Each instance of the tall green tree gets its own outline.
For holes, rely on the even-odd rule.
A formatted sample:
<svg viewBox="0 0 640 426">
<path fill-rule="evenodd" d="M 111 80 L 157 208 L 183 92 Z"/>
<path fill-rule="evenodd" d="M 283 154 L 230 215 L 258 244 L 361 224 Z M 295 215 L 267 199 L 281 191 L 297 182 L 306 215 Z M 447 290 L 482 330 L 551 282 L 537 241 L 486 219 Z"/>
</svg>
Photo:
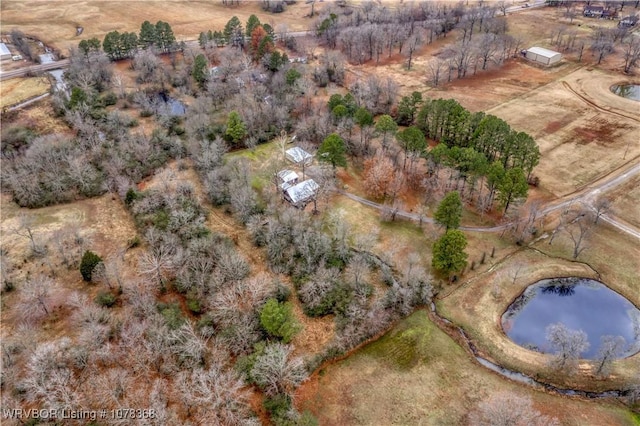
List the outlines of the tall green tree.
<svg viewBox="0 0 640 426">
<path fill-rule="evenodd" d="M 195 58 L 194 63 L 192 69 L 192 76 L 199 85 L 202 89 L 207 80 L 208 74 L 207 66 L 208 66 L 207 60 L 203 54 L 198 54 Z"/>
<path fill-rule="evenodd" d="M 382 134 L 383 138 L 382 145 L 385 150 L 388 146 L 388 140 L 387 140 L 389 136 L 394 137 L 398 129 L 398 126 L 391 116 L 386 114 L 379 117 L 375 125 L 375 129 L 377 133 Z"/>
<path fill-rule="evenodd" d="M 138 47 L 138 35 L 133 32 L 125 32 L 121 34 L 120 39 L 123 57 L 133 57 Z"/>
<path fill-rule="evenodd" d="M 527 180 L 523 170 L 519 166 L 506 171 L 502 180 L 497 184 L 498 198 L 501 205 L 504 206 L 504 213 L 506 213 L 512 201 L 522 198 L 526 198 L 528 190 Z"/>
<path fill-rule="evenodd" d="M 103 50 L 111 60 L 116 60 L 122 58 L 122 47 L 121 36 L 118 31 L 111 31 L 105 35 L 103 42 Z"/>
<path fill-rule="evenodd" d="M 434 215 L 434 218 L 437 223 L 445 227 L 447 231 L 451 229 L 455 229 L 459 228 L 463 209 L 461 199 L 459 194 L 456 190 L 451 192 L 447 193 L 438 206 Z"/>
<path fill-rule="evenodd" d="M 99 51 L 101 47 L 101 43 L 99 39 L 95 37 L 91 38 L 92 39 L 84 40 L 80 41 L 78 47 L 87 57 L 90 53 L 94 53 Z"/>
<path fill-rule="evenodd" d="M 404 170 L 406 167 L 406 159 L 411 156 L 413 162 L 415 158 L 421 155 L 427 147 L 424 135 L 420 129 L 415 126 L 411 126 L 399 132 L 398 132 L 396 137 L 400 146 L 404 149 L 405 155 L 403 166 Z"/>
<path fill-rule="evenodd" d="M 264 305 L 260 312 L 260 323 L 264 330 L 272 336 L 279 338 L 285 343 L 289 343 L 294 336 L 302 329 L 301 325 L 297 322 L 293 313 L 291 302 L 279 303 L 275 298 L 271 298 Z"/>
<path fill-rule="evenodd" d="M 226 138 L 233 143 L 237 144 L 243 140 L 246 135 L 246 126 L 241 117 L 236 111 L 231 111 L 228 118 L 227 123 L 225 134 Z"/>
<path fill-rule="evenodd" d="M 454 229 L 450 229 L 444 235 L 434 242 L 432 252 L 432 267 L 436 270 L 448 276 L 450 281 L 455 273 L 461 271 L 465 268 L 467 261 L 467 255 L 464 251 L 467 245 L 467 239 L 461 231 Z"/>
<path fill-rule="evenodd" d="M 347 165 L 346 156 L 346 147 L 343 139 L 339 135 L 332 133 L 324 139 L 318 150 L 318 157 L 319 161 L 330 163 L 334 170 L 334 175 L 337 166 L 345 167 Z"/>
<path fill-rule="evenodd" d="M 244 34 L 240 20 L 234 15 L 227 23 L 224 28 L 223 33 L 225 39 L 227 43 L 230 43 L 235 45 L 239 43 L 234 40 L 237 38 L 243 38 Z"/>
<path fill-rule="evenodd" d="M 398 111 L 397 120 L 398 124 L 406 126 L 412 125 L 414 122 L 415 116 L 419 108 L 423 102 L 422 93 L 415 91 L 409 96 L 402 97 L 398 105 Z"/>
<path fill-rule="evenodd" d="M 148 21 L 144 21 L 141 26 L 139 37 L 139 43 L 143 48 L 147 48 L 152 46 L 156 44 L 157 38 L 156 31 L 156 27 Z"/>
<path fill-rule="evenodd" d="M 170 25 L 166 22 L 158 21 L 155 27 L 156 38 L 155 43 L 158 48 L 162 51 L 166 51 L 170 50 L 175 43 L 176 39 L 172 29 Z"/>
<path fill-rule="evenodd" d="M 246 36 L 249 37 L 251 36 L 253 31 L 256 27 L 261 25 L 261 23 L 259 19 L 256 15 L 252 14 L 248 19 L 246 25 Z"/>
</svg>

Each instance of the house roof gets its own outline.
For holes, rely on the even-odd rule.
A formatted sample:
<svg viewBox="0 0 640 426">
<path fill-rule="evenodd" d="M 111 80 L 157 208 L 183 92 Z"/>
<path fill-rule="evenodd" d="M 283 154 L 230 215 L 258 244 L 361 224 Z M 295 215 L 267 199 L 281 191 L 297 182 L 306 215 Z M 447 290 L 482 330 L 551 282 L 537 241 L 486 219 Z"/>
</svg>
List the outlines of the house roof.
<svg viewBox="0 0 640 426">
<path fill-rule="evenodd" d="M 4 56 L 5 55 L 11 55 L 11 53 L 9 49 L 8 48 L 5 43 L 0 43 L 0 55 Z"/>
<path fill-rule="evenodd" d="M 286 192 L 291 201 L 295 204 L 299 202 L 304 201 L 314 196 L 318 189 L 319 189 L 319 185 L 312 179 L 307 180 L 302 182 L 288 188 Z"/>
<path fill-rule="evenodd" d="M 280 180 L 285 183 L 290 182 L 296 179 L 298 179 L 298 177 L 297 173 L 291 170 L 283 170 L 279 172 L 278 171 L 277 175 Z"/>
<path fill-rule="evenodd" d="M 527 50 L 527 52 L 531 52 L 544 57 L 549 58 L 553 57 L 560 54 L 561 53 L 557 52 L 547 49 L 539 47 L 532 47 Z"/>
<path fill-rule="evenodd" d="M 599 6 L 587 5 L 584 10 L 587 11 L 597 12 L 601 12 L 604 11 L 604 7 L 603 6 Z"/>
<path fill-rule="evenodd" d="M 312 158 L 312 155 L 302 149 L 298 147 L 294 147 L 287 150 L 286 151 L 286 155 L 291 158 L 294 162 L 299 163 L 307 160 L 308 159 Z"/>
<path fill-rule="evenodd" d="M 636 15 L 629 15 L 631 16 L 627 16 L 622 19 L 621 20 L 621 21 L 632 22 L 638 22 L 638 21 L 640 18 Z"/>
</svg>

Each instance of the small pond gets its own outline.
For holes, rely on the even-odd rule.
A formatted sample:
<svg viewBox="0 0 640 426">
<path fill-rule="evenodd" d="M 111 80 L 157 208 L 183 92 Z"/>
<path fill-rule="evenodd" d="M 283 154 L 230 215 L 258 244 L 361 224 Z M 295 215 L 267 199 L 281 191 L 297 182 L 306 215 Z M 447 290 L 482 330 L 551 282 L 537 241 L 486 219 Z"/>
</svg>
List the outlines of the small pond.
<svg viewBox="0 0 640 426">
<path fill-rule="evenodd" d="M 640 101 L 640 84 L 623 84 L 621 85 L 615 85 L 611 86 L 611 91 L 615 94 L 624 98 L 633 100 Z"/>
<path fill-rule="evenodd" d="M 508 308 L 502 317 L 502 327 L 509 338 L 519 345 L 546 353 L 553 352 L 546 339 L 546 329 L 550 324 L 562 323 L 571 330 L 582 330 L 587 334 L 590 346 L 581 356 L 586 359 L 596 359 L 601 342 L 600 338 L 607 335 L 624 337 L 626 346 L 620 357 L 627 357 L 640 351 L 640 311 L 628 300 L 598 281 L 582 278 L 558 278 L 542 280 L 528 287 Z"/>
<path fill-rule="evenodd" d="M 160 107 L 165 109 L 168 114 L 172 116 L 183 116 L 186 112 L 186 108 L 185 104 L 178 100 L 171 97 L 165 92 L 161 92 L 157 95 L 160 102 Z"/>
</svg>

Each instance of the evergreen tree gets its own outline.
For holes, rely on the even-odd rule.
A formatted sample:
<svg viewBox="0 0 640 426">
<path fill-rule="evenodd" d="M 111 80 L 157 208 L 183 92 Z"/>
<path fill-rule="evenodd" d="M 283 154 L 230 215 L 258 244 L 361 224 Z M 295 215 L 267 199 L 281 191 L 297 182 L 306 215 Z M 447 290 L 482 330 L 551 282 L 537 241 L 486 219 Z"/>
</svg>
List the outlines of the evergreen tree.
<svg viewBox="0 0 640 426">
<path fill-rule="evenodd" d="M 176 39 L 172 30 L 169 24 L 162 21 L 157 21 L 155 28 L 155 34 L 156 38 L 155 43 L 158 48 L 162 51 L 166 51 L 170 50 L 175 43 Z"/>
<path fill-rule="evenodd" d="M 385 114 L 379 117 L 376 123 L 375 128 L 376 132 L 383 135 L 382 147 L 387 148 L 387 139 L 390 134 L 392 138 L 395 135 L 398 129 L 398 126 L 391 116 Z"/>
<path fill-rule="evenodd" d="M 81 52 L 82 51 L 87 57 L 90 53 L 94 53 L 99 51 L 101 46 L 101 43 L 99 39 L 94 37 L 94 38 L 89 39 L 80 41 L 79 45 L 78 46 Z"/>
<path fill-rule="evenodd" d="M 244 40 L 240 40 L 244 38 L 244 34 L 242 30 L 242 25 L 239 19 L 234 15 L 227 23 L 224 28 L 223 33 L 226 42 L 235 45 L 244 45 Z"/>
<path fill-rule="evenodd" d="M 398 124 L 406 126 L 413 124 L 415 116 L 419 108 L 423 101 L 421 92 L 414 91 L 410 96 L 406 96 L 402 98 L 398 105 L 398 114 L 397 118 Z"/>
<path fill-rule="evenodd" d="M 108 55 L 111 60 L 116 60 L 121 58 L 123 49 L 122 46 L 121 34 L 117 31 L 113 31 L 106 34 L 102 44 L 104 52 Z"/>
<path fill-rule="evenodd" d="M 121 44 L 122 52 L 123 57 L 133 57 L 138 47 L 138 37 L 136 33 L 132 32 L 126 32 L 121 35 L 120 40 Z"/>
<path fill-rule="evenodd" d="M 101 257 L 91 251 L 87 250 L 84 254 L 81 260 L 80 269 L 81 274 L 84 281 L 89 282 L 92 280 L 92 274 L 96 266 L 102 261 Z"/>
<path fill-rule="evenodd" d="M 281 338 L 284 343 L 289 343 L 294 336 L 301 330 L 301 326 L 296 320 L 293 314 L 292 306 L 290 302 L 280 303 L 275 298 L 271 298 L 264 305 L 260 313 L 260 324 L 267 333 L 274 337 Z"/>
<path fill-rule="evenodd" d="M 156 27 L 148 21 L 144 21 L 141 26 L 139 37 L 139 43 L 143 48 L 147 48 L 156 44 L 157 39 L 156 32 Z"/>
<path fill-rule="evenodd" d="M 252 14 L 248 19 L 246 25 L 246 35 L 247 37 L 251 37 L 253 31 L 256 27 L 261 25 L 259 18 L 256 15 Z"/>
<path fill-rule="evenodd" d="M 192 70 L 192 75 L 194 79 L 199 85 L 202 89 L 205 84 L 207 80 L 208 75 L 207 66 L 208 66 L 206 58 L 203 54 L 198 54 L 195 58 Z"/>
<path fill-rule="evenodd" d="M 237 144 L 243 140 L 246 135 L 246 126 L 239 114 L 235 111 L 232 111 L 229 115 L 227 122 L 227 127 L 225 133 L 226 138 L 232 143 Z"/>
<path fill-rule="evenodd" d="M 502 180 L 497 184 L 498 195 L 498 199 L 504 208 L 504 213 L 506 213 L 512 201 L 521 198 L 526 198 L 528 190 L 528 186 L 525 174 L 521 168 L 517 167 L 518 168 L 513 168 L 506 171 Z"/>
<path fill-rule="evenodd" d="M 467 239 L 461 231 L 454 229 L 449 230 L 433 244 L 432 267 L 436 270 L 446 275 L 451 279 L 453 273 L 461 271 L 465 268 L 467 261 L 467 255 L 464 251 L 467 245 Z"/>
<path fill-rule="evenodd" d="M 403 169 L 406 167 L 406 161 L 410 154 L 414 157 L 423 153 L 426 148 L 426 141 L 424 135 L 420 129 L 414 126 L 411 126 L 397 133 L 396 137 L 405 154 Z"/>
<path fill-rule="evenodd" d="M 435 221 L 446 228 L 446 231 L 459 228 L 462 214 L 462 204 L 459 193 L 456 190 L 451 192 L 447 193 L 438 206 L 434 216 Z"/>
<path fill-rule="evenodd" d="M 330 163 L 334 170 L 334 175 L 337 166 L 345 167 L 347 165 L 345 153 L 346 153 L 346 149 L 344 141 L 339 135 L 332 133 L 324 139 L 318 150 L 318 158 L 320 161 Z"/>
</svg>

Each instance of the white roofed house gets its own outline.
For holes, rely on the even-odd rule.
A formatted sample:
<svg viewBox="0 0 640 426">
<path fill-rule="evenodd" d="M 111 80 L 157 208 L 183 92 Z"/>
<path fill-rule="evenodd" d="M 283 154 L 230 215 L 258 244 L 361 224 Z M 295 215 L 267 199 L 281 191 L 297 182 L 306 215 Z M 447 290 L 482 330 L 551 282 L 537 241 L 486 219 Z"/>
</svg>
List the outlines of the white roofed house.
<svg viewBox="0 0 640 426">
<path fill-rule="evenodd" d="M 299 208 L 303 208 L 311 201 L 315 201 L 315 198 L 319 190 L 319 185 L 311 178 L 290 187 L 284 191 L 284 198 L 294 206 Z"/>
</svg>

